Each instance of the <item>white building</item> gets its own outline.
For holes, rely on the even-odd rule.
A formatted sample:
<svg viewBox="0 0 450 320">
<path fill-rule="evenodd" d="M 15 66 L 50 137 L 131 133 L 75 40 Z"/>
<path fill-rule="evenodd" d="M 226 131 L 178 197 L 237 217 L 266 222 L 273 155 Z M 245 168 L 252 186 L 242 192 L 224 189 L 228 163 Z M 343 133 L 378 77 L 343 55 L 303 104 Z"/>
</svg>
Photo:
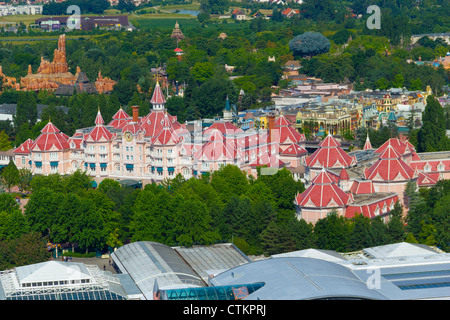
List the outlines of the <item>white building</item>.
<svg viewBox="0 0 450 320">
<path fill-rule="evenodd" d="M 21 5 L 17 6 L 7 5 L 1 5 L 0 8 L 0 16 L 17 15 L 38 15 L 42 14 L 43 10 L 43 5 Z"/>
</svg>

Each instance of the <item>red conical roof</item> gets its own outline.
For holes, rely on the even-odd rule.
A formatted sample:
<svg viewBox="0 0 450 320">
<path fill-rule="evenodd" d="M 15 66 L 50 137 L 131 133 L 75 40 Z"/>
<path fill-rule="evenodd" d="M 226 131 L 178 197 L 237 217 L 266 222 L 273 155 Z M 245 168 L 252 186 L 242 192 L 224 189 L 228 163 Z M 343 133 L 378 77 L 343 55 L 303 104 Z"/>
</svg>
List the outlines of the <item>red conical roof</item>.
<svg viewBox="0 0 450 320">
<path fill-rule="evenodd" d="M 121 106 L 120 109 L 113 115 L 112 119 L 117 120 L 124 120 L 130 118 L 130 117 L 122 108 Z"/>
<path fill-rule="evenodd" d="M 389 146 L 393 147 L 396 151 L 402 155 L 413 152 L 415 149 L 413 145 L 408 141 L 404 142 L 397 138 L 391 138 L 388 140 L 377 149 L 373 152 L 377 153 L 381 153 Z"/>
<path fill-rule="evenodd" d="M 112 120 L 108 125 L 109 126 L 111 126 L 117 129 L 121 129 L 124 126 L 129 122 L 130 116 L 121 108 L 113 115 Z"/>
<path fill-rule="evenodd" d="M 367 135 L 366 141 L 364 145 L 364 150 L 368 150 L 372 149 L 372 147 L 371 143 L 369 139 L 369 136 Z"/>
<path fill-rule="evenodd" d="M 162 92 L 159 82 L 157 82 L 151 99 L 151 103 L 154 104 L 164 104 L 166 101 Z"/>
<path fill-rule="evenodd" d="M 96 125 L 103 125 L 104 123 L 104 121 L 101 115 L 100 110 L 99 110 L 96 117 L 95 122 Z"/>
<path fill-rule="evenodd" d="M 390 145 L 389 144 L 379 156 L 380 159 L 397 159 L 401 157 L 401 154 L 397 151 Z"/>
<path fill-rule="evenodd" d="M 340 144 L 330 133 L 321 143 L 320 141 L 319 147 L 327 148 L 332 147 L 337 147 L 341 146 L 341 142 Z"/>
<path fill-rule="evenodd" d="M 275 123 L 275 127 L 290 126 L 291 124 L 286 118 L 284 115 L 280 115 L 276 121 Z"/>
<path fill-rule="evenodd" d="M 331 184 L 335 182 L 335 180 L 328 172 L 323 169 L 319 174 L 315 176 L 311 182 L 313 183 L 311 184 L 322 185 L 326 185 Z"/>
<path fill-rule="evenodd" d="M 314 167 L 321 168 L 319 167 L 332 168 L 340 168 L 344 167 L 347 168 L 356 164 L 356 156 L 351 156 L 338 146 L 341 144 L 334 139 L 330 135 L 318 145 L 320 146 L 311 156 L 307 157 L 305 161 L 308 167 Z"/>
<path fill-rule="evenodd" d="M 59 133 L 60 131 L 56 126 L 49 121 L 41 131 L 41 133 Z"/>
</svg>

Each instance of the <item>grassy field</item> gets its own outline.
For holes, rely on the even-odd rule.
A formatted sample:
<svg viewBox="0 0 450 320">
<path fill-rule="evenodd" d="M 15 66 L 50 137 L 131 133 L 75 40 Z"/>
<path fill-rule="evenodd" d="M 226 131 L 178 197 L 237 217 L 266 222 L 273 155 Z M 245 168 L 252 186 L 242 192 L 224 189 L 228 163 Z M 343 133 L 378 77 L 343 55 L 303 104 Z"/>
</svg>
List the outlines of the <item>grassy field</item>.
<svg viewBox="0 0 450 320">
<path fill-rule="evenodd" d="M 190 3 L 192 4 L 176 5 L 171 5 L 154 7 L 156 10 L 156 8 L 160 10 L 161 11 L 165 11 L 184 10 L 199 10 L 200 6 L 200 3 Z"/>
<path fill-rule="evenodd" d="M 1 16 L 0 19 L 0 23 L 1 25 L 10 24 L 18 24 L 22 22 L 26 25 L 34 24 L 36 19 L 38 19 L 44 17 L 43 15 L 12 15 L 8 16 Z"/>
</svg>

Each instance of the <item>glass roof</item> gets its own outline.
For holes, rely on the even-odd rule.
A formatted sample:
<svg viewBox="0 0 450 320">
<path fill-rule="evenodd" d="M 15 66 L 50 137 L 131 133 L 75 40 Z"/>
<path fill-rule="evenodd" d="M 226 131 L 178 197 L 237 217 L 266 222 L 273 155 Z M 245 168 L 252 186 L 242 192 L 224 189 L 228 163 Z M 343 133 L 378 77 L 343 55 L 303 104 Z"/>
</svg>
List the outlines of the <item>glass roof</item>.
<svg viewBox="0 0 450 320">
<path fill-rule="evenodd" d="M 264 286 L 264 283 L 260 282 L 262 283 L 247 284 L 228 286 L 207 287 L 195 288 L 187 288 L 164 290 L 160 291 L 161 296 L 161 300 L 239 300 L 243 299 L 252 293 Z"/>
</svg>

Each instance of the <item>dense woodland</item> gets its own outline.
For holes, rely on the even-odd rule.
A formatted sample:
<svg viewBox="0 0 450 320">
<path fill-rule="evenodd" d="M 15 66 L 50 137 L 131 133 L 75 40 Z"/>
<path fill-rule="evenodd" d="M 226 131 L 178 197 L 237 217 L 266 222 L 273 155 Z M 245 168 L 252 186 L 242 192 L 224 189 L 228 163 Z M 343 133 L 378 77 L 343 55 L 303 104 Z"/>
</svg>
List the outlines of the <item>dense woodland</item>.
<svg viewBox="0 0 450 320">
<path fill-rule="evenodd" d="M 170 36 L 172 27 L 147 29 L 143 22 L 140 30 L 131 32 L 95 30 L 89 33 L 78 31 L 71 33 L 81 38 L 67 41 L 67 57 L 72 73 L 78 65 L 93 82 L 99 72 L 119 82 L 110 95 L 90 95 L 80 94 L 59 98 L 50 93 L 17 92 L 3 87 L 0 103 L 17 103 L 17 113 L 12 122 L 0 121 L 0 149 L 6 150 L 38 135 L 50 116 L 56 127 L 71 136 L 75 129 L 94 125 L 95 115 L 99 106 L 106 123 L 120 106 L 140 105 L 140 115 L 147 114 L 151 107 L 149 102 L 155 80 L 149 68 L 166 65 L 171 85 L 168 91 L 173 96 L 176 80 L 185 91 L 184 97 L 170 97 L 166 105 L 170 114 L 177 115 L 180 122 L 221 114 L 227 94 L 238 110 L 269 106 L 273 86 L 284 88 L 290 84 L 281 79 L 284 62 L 295 59 L 300 61 L 306 74 L 323 78 L 326 82 L 351 81 L 357 90 L 402 87 L 415 90 L 424 90 L 428 84 L 438 96 L 450 76 L 443 69 L 406 63 L 407 59 L 431 60 L 450 51 L 445 43 L 424 38 L 412 47 L 409 41 L 409 35 L 449 31 L 449 1 L 442 0 L 412 1 L 375 1 L 382 9 L 382 29 L 369 31 L 366 26 L 368 2 L 358 1 L 323 1 L 304 0 L 300 16 L 289 19 L 281 17 L 281 7 L 274 7 L 271 20 L 258 18 L 247 22 L 225 23 L 209 18 L 195 24 L 179 23 L 186 38 L 178 43 L 184 51 L 183 59 L 179 62 L 174 53 L 177 43 Z M 448 252 L 450 185 L 448 181 L 439 182 L 436 186 L 416 192 L 414 186 L 408 186 L 409 213 L 405 222 L 401 217 L 402 208 L 397 206 L 389 223 L 385 224 L 378 218 L 370 220 L 361 216 L 347 219 L 331 214 L 313 226 L 295 218 L 294 196 L 305 189 L 301 182 L 295 182 L 286 169 L 272 176 L 247 177 L 236 167 L 228 166 L 210 176 L 184 181 L 180 176 L 159 186 L 150 184 L 142 190 L 123 187 L 113 180 L 104 180 L 97 189 L 90 188 L 90 178 L 79 172 L 70 176 L 34 176 L 30 182 L 26 172 L 16 173 L 14 168 L 8 168 L 7 174 L 22 182 L 22 189 L 32 191 L 24 215 L 10 193 L 0 194 L 0 270 L 47 259 L 46 241 L 74 244 L 79 252 L 104 251 L 131 241 L 150 240 L 172 245 L 184 245 L 232 242 L 248 254 L 270 254 L 299 249 L 314 248 L 348 251 L 404 240 L 435 245 Z M 26 75 L 28 64 L 36 71 L 42 57 L 52 60 L 56 40 L 18 44 L 0 43 L 0 61 L 4 74 L 18 78 Z M 443 143 L 439 138 L 445 116 L 430 107 L 421 130 L 411 125 L 411 137 L 420 148 L 443 148 Z M 296 37 L 310 31 L 322 34 L 330 44 L 327 50 L 304 54 L 288 44 Z M 372 143 L 376 146 L 397 134 L 395 126 L 387 126 L 376 132 L 369 132 Z M 211 15 L 229 9 L 233 2 L 223 1 L 220 7 L 211 6 L 215 2 L 204 0 L 200 10 Z M 255 12 L 266 5 L 244 2 L 240 5 Z M 48 105 L 41 116 L 42 122 L 37 122 L 36 104 Z M 356 143 L 363 142 L 367 132 L 356 133 Z M 363 17 L 359 19 L 351 16 L 346 5 Z M 224 64 L 236 67 L 233 74 L 226 73 Z M 39 31 L 30 31 L 26 36 L 43 36 Z M 245 92 L 242 102 L 237 102 L 240 89 Z M 228 35 L 224 40 L 217 37 L 222 31 Z M 438 127 L 433 130 L 433 122 L 440 118 Z M 268 58 L 274 56 L 277 61 L 269 63 Z M 67 114 L 57 106 L 68 107 Z M 2 175 L 4 185 L 13 186 L 5 184 L 9 178 Z M 230 81 L 229 75 L 241 76 Z M 11 36 L 3 31 L 0 36 Z"/>
<path fill-rule="evenodd" d="M 406 193 L 409 213 L 406 219 L 402 218 L 403 208 L 397 203 L 389 222 L 385 223 L 379 217 L 372 219 L 358 215 L 350 219 L 331 213 L 325 218 L 318 221 L 314 226 L 296 218 L 293 200 L 297 192 L 304 191 L 303 183 L 294 181 L 288 170 L 284 169 L 273 175 L 261 175 L 256 179 L 247 176 L 237 167 L 230 165 L 200 179 L 193 178 L 186 181 L 181 176 L 165 181 L 162 185 L 150 184 L 141 190 L 122 186 L 116 180 L 106 179 L 95 190 L 91 187 L 90 178 L 80 171 L 68 176 L 53 175 L 47 176 L 34 176 L 28 186 L 32 194 L 23 215 L 13 196 L 8 193 L 0 194 L 0 270 L 16 265 L 45 260 L 48 255 L 44 244 L 48 241 L 72 246 L 79 252 L 106 251 L 132 241 L 155 241 L 172 246 L 232 242 L 246 254 L 272 254 L 310 248 L 328 249 L 343 252 L 355 251 L 367 247 L 403 241 L 435 245 L 444 250 L 449 251 L 449 231 L 450 181 L 445 180 L 430 188 L 417 191 L 414 183 L 409 184 Z"/>
</svg>

